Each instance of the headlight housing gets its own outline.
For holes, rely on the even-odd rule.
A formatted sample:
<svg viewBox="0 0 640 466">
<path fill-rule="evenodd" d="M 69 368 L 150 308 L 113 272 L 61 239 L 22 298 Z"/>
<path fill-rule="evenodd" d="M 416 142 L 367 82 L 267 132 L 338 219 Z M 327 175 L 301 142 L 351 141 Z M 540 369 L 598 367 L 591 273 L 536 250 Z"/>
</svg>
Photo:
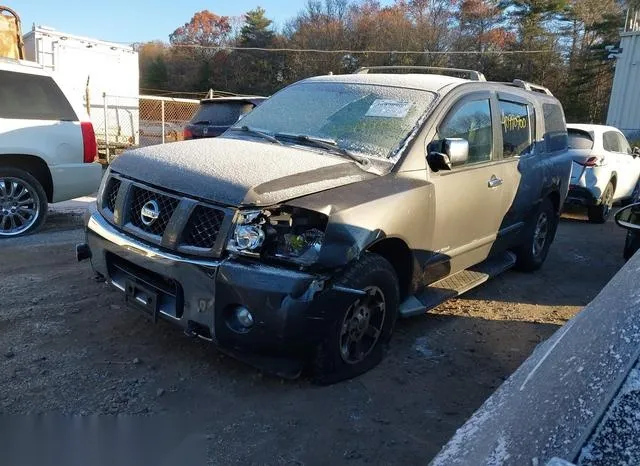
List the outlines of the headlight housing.
<svg viewBox="0 0 640 466">
<path fill-rule="evenodd" d="M 244 211 L 239 213 L 235 225 L 234 232 L 227 247 L 230 252 L 242 255 L 255 257 L 262 256 L 292 262 L 303 266 L 313 264 L 318 260 L 324 237 L 327 221 L 326 215 L 317 212 L 286 206 L 257 211 Z"/>
</svg>

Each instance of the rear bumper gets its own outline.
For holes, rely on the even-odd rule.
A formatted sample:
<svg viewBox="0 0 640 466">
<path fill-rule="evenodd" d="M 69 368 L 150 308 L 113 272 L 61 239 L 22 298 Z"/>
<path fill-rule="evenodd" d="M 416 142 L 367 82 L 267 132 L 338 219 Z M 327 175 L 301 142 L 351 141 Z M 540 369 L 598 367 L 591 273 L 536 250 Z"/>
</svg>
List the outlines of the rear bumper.
<svg viewBox="0 0 640 466">
<path fill-rule="evenodd" d="M 51 166 L 50 169 L 53 186 L 53 198 L 52 202 L 58 202 L 92 194 L 98 190 L 103 174 L 103 169 L 101 164 L 97 163 L 85 163 L 81 164 L 68 164 Z"/>
<path fill-rule="evenodd" d="M 589 188 L 574 185 L 570 185 L 568 194 L 564 204 L 573 205 L 590 206 L 599 205 L 601 195 L 600 191 L 597 187 Z"/>
<path fill-rule="evenodd" d="M 115 229 L 98 213 L 93 213 L 87 220 L 86 238 L 93 269 L 111 285 L 124 292 L 128 283 L 139 283 L 158 293 L 159 311 L 156 315 L 181 327 L 188 332 L 211 340 L 222 348 L 238 353 L 279 356 L 306 355 L 323 339 L 339 311 L 349 304 L 357 294 L 357 290 L 333 289 L 327 277 L 293 270 L 228 259 L 220 260 L 193 259 L 168 253 L 142 243 Z M 234 310 L 239 306 L 247 308 L 253 316 L 254 324 L 248 331 L 237 332 L 230 323 Z"/>
</svg>

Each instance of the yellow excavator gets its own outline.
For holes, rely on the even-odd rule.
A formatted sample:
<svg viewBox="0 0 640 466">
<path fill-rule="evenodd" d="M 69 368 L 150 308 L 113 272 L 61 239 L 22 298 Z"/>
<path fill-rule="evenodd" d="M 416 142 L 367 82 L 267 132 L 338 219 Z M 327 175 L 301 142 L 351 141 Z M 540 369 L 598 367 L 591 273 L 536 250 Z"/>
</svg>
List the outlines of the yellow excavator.
<svg viewBox="0 0 640 466">
<path fill-rule="evenodd" d="M 20 19 L 18 15 L 15 11 L 8 7 L 0 5 L 0 57 L 4 57 L 16 59 L 24 59 L 24 45 L 22 40 L 21 25 Z"/>
</svg>

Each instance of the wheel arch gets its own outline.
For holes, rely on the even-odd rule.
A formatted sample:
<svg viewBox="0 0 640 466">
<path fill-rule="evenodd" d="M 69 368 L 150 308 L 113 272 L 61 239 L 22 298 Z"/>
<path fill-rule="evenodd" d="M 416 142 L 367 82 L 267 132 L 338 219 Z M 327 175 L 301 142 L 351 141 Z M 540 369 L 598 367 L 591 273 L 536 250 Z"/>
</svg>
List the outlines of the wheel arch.
<svg viewBox="0 0 640 466">
<path fill-rule="evenodd" d="M 0 154 L 0 167 L 11 167 L 21 169 L 28 172 L 38 180 L 42 186 L 47 196 L 47 201 L 52 203 L 54 187 L 51 173 L 49 167 L 43 159 L 37 156 L 26 154 Z"/>
<path fill-rule="evenodd" d="M 400 294 L 400 300 L 402 301 L 412 292 L 414 280 L 414 274 L 417 269 L 414 256 L 412 251 L 403 239 L 396 237 L 385 237 L 374 242 L 367 246 L 366 251 L 380 255 L 390 263 L 394 269 L 398 278 Z"/>
</svg>

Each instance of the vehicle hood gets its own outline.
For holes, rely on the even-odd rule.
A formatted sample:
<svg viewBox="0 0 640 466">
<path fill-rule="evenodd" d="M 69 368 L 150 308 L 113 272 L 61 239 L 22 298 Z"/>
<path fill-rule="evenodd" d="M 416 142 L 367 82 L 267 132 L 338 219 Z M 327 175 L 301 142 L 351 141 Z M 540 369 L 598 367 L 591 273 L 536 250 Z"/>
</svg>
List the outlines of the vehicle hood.
<svg viewBox="0 0 640 466">
<path fill-rule="evenodd" d="M 222 137 L 218 138 L 193 140 L 141 148 L 123 153 L 112 162 L 111 169 L 123 175 L 169 190 L 227 205 L 254 205 L 259 206 L 270 205 L 306 195 L 371 178 L 378 175 L 365 172 L 352 162 L 327 153 L 287 146 Z"/>
</svg>

